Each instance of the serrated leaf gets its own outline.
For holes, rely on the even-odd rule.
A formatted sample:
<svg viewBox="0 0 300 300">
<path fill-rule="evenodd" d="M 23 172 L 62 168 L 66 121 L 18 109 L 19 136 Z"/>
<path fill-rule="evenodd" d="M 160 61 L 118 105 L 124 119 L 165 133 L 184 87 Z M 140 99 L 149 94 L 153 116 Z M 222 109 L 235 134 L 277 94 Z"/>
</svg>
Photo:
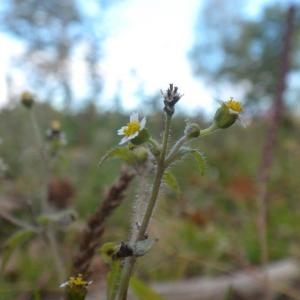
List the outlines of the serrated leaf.
<svg viewBox="0 0 300 300">
<path fill-rule="evenodd" d="M 198 164 L 198 167 L 200 171 L 201 175 L 203 175 L 206 167 L 206 163 L 205 156 L 198 150 L 193 149 L 191 152 Z"/>
<path fill-rule="evenodd" d="M 192 154 L 197 162 L 198 163 L 198 167 L 201 173 L 201 175 L 203 175 L 205 170 L 206 164 L 206 162 L 204 154 L 199 151 L 198 149 L 194 149 L 187 147 L 181 147 L 177 153 L 172 157 L 170 161 L 167 162 L 167 165 L 169 165 L 173 163 L 173 162 L 183 158 L 184 157 L 190 154 Z"/>
<path fill-rule="evenodd" d="M 107 290 L 106 292 L 107 300 L 114 300 L 118 291 L 118 284 L 120 279 L 121 271 L 121 262 L 118 260 L 114 260 L 113 262 L 112 260 L 111 268 L 108 274 L 107 275 Z"/>
<path fill-rule="evenodd" d="M 165 299 L 150 287 L 140 280 L 133 276 L 130 280 L 130 286 L 132 290 L 136 297 L 140 300 L 161 300 Z"/>
<path fill-rule="evenodd" d="M 172 172 L 168 171 L 167 170 L 164 174 L 163 179 L 166 185 L 177 194 L 180 193 L 180 188 L 176 178 L 173 174 Z"/>
<path fill-rule="evenodd" d="M 31 229 L 23 229 L 16 232 L 5 241 L 2 253 L 2 263 L 1 267 L 2 271 L 3 271 L 11 256 L 14 250 L 19 246 L 24 243 L 31 238 L 36 234 L 36 231 L 35 231 Z"/>
<path fill-rule="evenodd" d="M 113 158 L 119 158 L 129 163 L 133 163 L 135 160 L 135 156 L 133 152 L 126 146 L 124 147 L 120 147 L 114 148 L 108 151 L 100 160 L 98 165 L 100 166 L 101 165 L 108 159 Z"/>
<path fill-rule="evenodd" d="M 193 149 L 192 149 L 188 147 L 181 147 L 174 157 L 173 157 L 172 161 L 176 161 L 182 159 L 185 155 L 190 154 Z"/>
</svg>

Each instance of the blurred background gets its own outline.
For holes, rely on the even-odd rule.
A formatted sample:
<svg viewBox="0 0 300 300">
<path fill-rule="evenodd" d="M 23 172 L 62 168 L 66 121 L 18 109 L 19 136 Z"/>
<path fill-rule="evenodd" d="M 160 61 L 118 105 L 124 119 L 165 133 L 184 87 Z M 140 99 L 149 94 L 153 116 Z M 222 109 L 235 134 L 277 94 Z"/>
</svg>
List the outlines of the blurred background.
<svg viewBox="0 0 300 300">
<path fill-rule="evenodd" d="M 119 141 L 115 131 L 126 123 L 131 112 L 138 111 L 147 116 L 147 124 L 153 136 L 160 137 L 163 123 L 162 101 L 159 90 L 166 89 L 169 83 L 174 83 L 184 95 L 177 106 L 172 133 L 174 140 L 182 135 L 187 119 L 198 122 L 204 128 L 210 124 L 219 101 L 234 97 L 243 103 L 246 128 L 237 125 L 194 143 L 207 157 L 207 167 L 202 177 L 192 159 L 178 164 L 173 170 L 178 182 L 175 189 L 165 189 L 150 229 L 161 240 L 140 263 L 138 274 L 144 281 L 180 280 L 202 275 L 215 276 L 287 258 L 300 258 L 300 211 L 299 207 L 300 145 L 299 65 L 300 59 L 299 1 L 251 0 L 110 0 L 6 0 L 0 4 L 0 159 L 0 245 L 18 228 L 8 217 L 31 221 L 31 214 L 39 210 L 39 196 L 43 169 L 28 110 L 20 104 L 20 93 L 30 90 L 36 101 L 34 108 L 37 123 L 44 141 L 55 119 L 60 121 L 64 142 L 51 167 L 48 185 L 48 196 L 53 194 L 58 208 L 72 207 L 78 212 L 78 219 L 64 235 L 59 237 L 65 255 L 76 250 L 78 235 L 84 226 L 86 218 L 98 207 L 107 188 L 118 176 L 122 162 L 118 160 L 109 161 L 99 168 L 99 158 L 111 147 L 116 146 Z M 56 290 L 59 285 L 51 259 L 38 239 L 34 239 L 15 250 L 0 279 L 0 299 L 40 299 L 43 292 Z M 102 242 L 125 240 L 128 232 L 131 200 L 137 194 L 133 184 L 127 192 L 127 197 L 108 222 Z M 95 278 L 104 276 L 105 266 L 99 257 L 93 264 Z M 300 299 L 300 290 L 293 281 L 294 298 L 283 293 L 280 299 Z M 265 243 L 262 232 L 267 228 Z M 71 264 L 65 256 L 66 267 Z"/>
</svg>

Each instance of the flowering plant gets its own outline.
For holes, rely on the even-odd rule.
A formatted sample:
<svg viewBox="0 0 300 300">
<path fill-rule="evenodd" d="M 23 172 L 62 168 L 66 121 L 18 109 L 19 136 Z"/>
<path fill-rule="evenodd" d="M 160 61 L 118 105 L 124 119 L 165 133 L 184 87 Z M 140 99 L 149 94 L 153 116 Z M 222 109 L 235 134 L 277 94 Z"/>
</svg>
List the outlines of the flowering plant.
<svg viewBox="0 0 300 300">
<path fill-rule="evenodd" d="M 133 208 L 131 232 L 126 242 L 104 245 L 102 249 L 102 253 L 110 254 L 112 262 L 112 270 L 119 275 L 113 276 L 114 280 L 108 284 L 109 292 L 108 290 L 109 300 L 118 299 L 120 300 L 127 299 L 127 292 L 130 279 L 133 273 L 134 266 L 138 258 L 147 253 L 156 242 L 156 238 L 151 236 L 148 229 L 154 209 L 156 205 L 161 187 L 163 181 L 168 184 L 168 180 L 172 180 L 169 169 L 172 164 L 188 155 L 193 155 L 198 163 L 202 172 L 205 164 L 205 160 L 203 154 L 197 149 L 189 147 L 188 143 L 192 140 L 211 134 L 217 130 L 228 128 L 238 120 L 243 109 L 241 103 L 231 98 L 227 101 L 221 102 L 221 106 L 217 110 L 211 125 L 207 128 L 201 129 L 199 124 L 188 122 L 182 136 L 172 145 L 170 145 L 170 137 L 172 116 L 175 112 L 175 106 L 182 96 L 174 85 L 170 84 L 168 89 L 162 92 L 164 106 L 165 118 L 164 128 L 161 141 L 155 140 L 150 134 L 146 128 L 146 119 L 145 117 L 140 120 L 137 112 L 131 114 L 129 122 L 117 131 L 118 135 L 123 136 L 119 143 L 120 147 L 115 148 L 109 151 L 102 159 L 100 163 L 109 158 L 114 157 L 120 157 L 133 166 L 139 176 L 144 176 L 143 173 L 155 169 L 153 181 L 150 187 L 142 190 L 150 190 L 149 194 L 142 193 L 133 203 Z M 111 251 L 106 251 L 108 247 Z"/>
</svg>

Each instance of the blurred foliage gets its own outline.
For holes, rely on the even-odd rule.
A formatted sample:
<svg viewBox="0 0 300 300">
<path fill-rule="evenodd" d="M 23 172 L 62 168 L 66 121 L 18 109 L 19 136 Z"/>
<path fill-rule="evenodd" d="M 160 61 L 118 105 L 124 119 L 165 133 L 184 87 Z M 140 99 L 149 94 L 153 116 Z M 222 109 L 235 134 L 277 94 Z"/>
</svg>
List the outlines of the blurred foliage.
<svg viewBox="0 0 300 300">
<path fill-rule="evenodd" d="M 203 176 L 193 158 L 188 159 L 173 166 L 165 179 L 165 186 L 148 234 L 160 240 L 140 263 L 139 276 L 144 280 L 165 280 L 185 278 L 203 274 L 221 274 L 251 265 L 259 264 L 260 254 L 257 230 L 256 181 L 266 129 L 265 121 L 254 115 L 252 124 L 245 129 L 237 126 L 193 142 L 193 148 L 200 148 L 206 159 L 206 168 L 202 166 L 202 156 L 198 158 Z M 60 63 L 71 58 L 77 41 L 87 39 L 89 43 L 89 59 L 91 86 L 94 92 L 81 110 L 63 112 L 46 103 L 39 103 L 34 107 L 39 124 L 45 139 L 47 130 L 54 119 L 60 121 L 68 143 L 51 164 L 51 183 L 57 199 L 72 196 L 60 206 L 70 205 L 78 212 L 79 220 L 69 227 L 66 236 L 59 236 L 61 244 L 65 245 L 64 253 L 66 265 L 70 265 L 70 258 L 78 244 L 78 238 L 87 216 L 97 208 L 107 187 L 117 178 L 122 163 L 117 159 L 106 161 L 99 167 L 100 158 L 111 148 L 118 144 L 117 130 L 128 121 L 128 116 L 118 111 L 103 111 L 94 105 L 94 100 L 101 91 L 101 82 L 95 68 L 101 57 L 99 48 L 95 47 L 103 33 L 95 37 L 95 31 L 85 31 L 83 16 L 78 12 L 75 1 L 59 2 L 54 8 L 62 13 L 48 10 L 47 1 L 13 1 L 5 6 L 6 13 L 1 21 L 9 32 L 14 32 L 28 42 L 28 58 L 38 54 L 43 49 L 45 57 L 35 65 L 28 64 L 39 70 L 35 73 L 37 85 L 44 91 L 48 82 L 43 75 L 61 74 L 57 78 L 57 83 L 63 89 L 66 102 L 71 101 L 68 65 Z M 269 100 L 274 94 L 283 27 L 286 8 L 280 6 L 268 7 L 258 20 L 242 19 L 241 1 L 217 1 L 222 7 L 214 10 L 215 1 L 207 1 L 200 26 L 208 29 L 201 39 L 196 41 L 192 56 L 195 73 L 223 83 L 227 79 L 248 88 L 247 100 Z M 39 191 L 42 168 L 28 113 L 24 107 L 18 105 L 4 108 L 0 112 L 0 157 L 8 169 L 0 171 L 0 211 L 6 211 L 21 220 L 27 220 L 39 207 Z M 279 141 L 268 187 L 269 194 L 268 237 L 271 261 L 291 255 L 300 256 L 299 162 L 300 142 L 297 138 L 300 128 L 299 116 L 287 110 L 279 132 Z M 15 299 L 25 291 L 42 291 L 59 288 L 52 260 L 42 241 L 26 242 L 14 253 L 0 281 L 0 298 Z M 133 186 L 127 193 L 127 198 L 109 221 L 102 243 L 127 239 L 132 198 L 136 197 L 137 192 Z M 149 111 L 147 126 L 154 137 L 160 137 L 163 122 L 158 97 L 143 102 L 143 112 Z M 172 137 L 174 141 L 183 134 L 187 116 L 176 113 L 172 129 Z M 17 228 L 0 217 L 0 241 L 1 245 Z M 299 37 L 298 26 L 294 39 L 293 61 L 290 76 L 299 66 L 298 49 Z M 93 266 L 93 274 L 97 280 L 106 273 L 106 268 L 97 258 Z M 204 128 L 209 125 L 200 115 L 190 119 Z M 52 81 L 44 98 L 53 99 Z M 51 36 L 45 33 L 54 23 L 56 27 Z M 33 205 L 29 211 L 29 201 Z"/>
<path fill-rule="evenodd" d="M 242 12 L 247 3 L 247 0 L 239 1 L 228 1 L 205 1 L 202 9 L 199 13 L 198 23 L 196 27 L 197 33 L 193 48 L 190 55 L 193 69 L 196 76 L 201 76 L 215 82 L 240 84 L 246 92 L 246 99 L 255 104 L 252 108 L 260 109 L 261 105 L 265 106 L 265 100 L 270 101 L 276 91 L 276 85 L 278 81 L 280 64 L 280 56 L 283 46 L 283 36 L 286 26 L 286 18 L 289 2 L 285 2 L 280 5 L 272 3 L 265 7 L 265 8 L 257 18 L 252 18 Z M 299 11 L 296 11 L 296 15 L 294 21 L 294 28 L 289 75 L 291 77 L 295 75 L 299 76 L 299 53 L 300 33 L 299 26 L 300 18 Z M 295 85 L 291 88 L 296 89 L 288 95 L 293 97 L 290 102 L 296 102 L 299 94 L 299 87 Z"/>
<path fill-rule="evenodd" d="M 7 75 L 8 85 L 14 85 L 14 69 L 24 70 L 28 85 L 45 98 L 59 97 L 66 107 L 71 107 L 74 97 L 73 93 L 74 85 L 71 74 L 74 63 L 81 54 L 85 72 L 83 79 L 89 87 L 87 98 L 95 100 L 99 98 L 103 85 L 102 75 L 99 70 L 99 63 L 102 57 L 102 44 L 108 33 L 104 25 L 104 13 L 113 5 L 120 1 L 93 0 L 89 1 L 89 7 L 85 8 L 85 1 L 69 0 L 65 1 L 55 0 L 9 0 L 0 7 L 0 31 L 11 37 L 16 37 L 18 41 L 22 43 L 23 49 L 22 53 L 15 58 L 11 64 L 11 69 Z"/>
<path fill-rule="evenodd" d="M 247 129 L 237 126 L 193 142 L 193 147 L 198 148 L 205 154 L 207 166 L 203 176 L 192 157 L 173 166 L 170 171 L 177 179 L 176 188 L 169 189 L 170 184 L 165 186 L 149 232 L 155 238 L 160 240 L 140 263 L 139 274 L 141 278 L 149 280 L 177 279 L 201 274 L 220 274 L 240 268 L 250 264 L 258 264 L 260 257 L 256 220 L 256 179 L 262 146 L 265 136 L 265 123 L 256 117 Z M 121 165 L 118 159 L 106 161 L 98 168 L 98 163 L 102 155 L 112 146 L 116 146 L 119 141 L 116 130 L 128 120 L 128 116 L 115 112 L 98 111 L 93 104 L 88 104 L 80 111 L 63 113 L 44 103 L 35 106 L 36 114 L 43 133 L 49 127 L 52 119 L 59 119 L 68 142 L 52 167 L 51 179 L 64 179 L 72 186 L 73 194 L 70 205 L 79 213 L 79 221 L 70 227 L 65 238 L 61 237 L 61 242 L 65 244 L 66 258 L 76 249 L 78 235 L 84 224 L 85 219 L 99 204 L 107 186 L 113 182 L 118 175 Z M 286 115 L 279 133 L 280 141 L 269 184 L 269 238 L 270 256 L 273 261 L 289 255 L 299 256 L 300 243 L 299 192 L 298 180 L 300 167 L 299 153 L 300 143 L 295 137 L 300 129 L 300 120 L 294 116 Z M 0 111 L 0 136 L 2 140 L 0 148 L 0 156 L 8 166 L 8 170 L 2 175 L 0 183 L 0 201 L 1 209 L 7 210 L 20 220 L 28 218 L 27 200 L 31 199 L 34 211 L 39 204 L 37 192 L 40 184 L 40 161 L 33 138 L 27 110 L 23 107 L 17 106 L 13 108 L 5 108 Z M 34 240 L 20 248 L 13 256 L 0 283 L 3 291 L 12 289 L 11 296 L 15 290 L 24 290 L 56 288 L 57 282 L 48 266 L 50 259 L 40 242 Z M 137 191 L 132 187 L 127 193 L 127 199 L 109 221 L 103 241 L 123 241 L 127 235 L 132 200 Z M 162 124 L 162 112 L 156 112 L 148 116 L 147 126 L 153 135 L 159 137 Z M 185 126 L 186 115 L 176 114 L 172 135 L 174 140 L 182 135 Z M 1 218 L 0 234 L 2 243 L 16 228 Z M 200 123 L 202 129 L 207 125 L 200 117 L 195 117 L 191 121 Z M 103 266 L 95 270 L 103 275 Z M 66 259 L 66 266 L 70 262 Z"/>
</svg>

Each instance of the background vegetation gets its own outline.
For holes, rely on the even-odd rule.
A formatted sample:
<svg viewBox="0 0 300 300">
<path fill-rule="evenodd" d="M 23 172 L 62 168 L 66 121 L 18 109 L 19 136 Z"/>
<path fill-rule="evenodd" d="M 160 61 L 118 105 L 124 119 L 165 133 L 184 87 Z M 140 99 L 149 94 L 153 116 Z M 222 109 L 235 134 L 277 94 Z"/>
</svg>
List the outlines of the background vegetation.
<svg viewBox="0 0 300 300">
<path fill-rule="evenodd" d="M 261 263 L 261 251 L 258 222 L 259 209 L 257 203 L 260 174 L 264 153 L 264 146 L 270 135 L 269 129 L 272 123 L 272 108 L 276 107 L 276 96 L 282 92 L 280 118 L 275 120 L 279 126 L 275 129 L 276 139 L 272 145 L 272 161 L 267 182 L 267 236 L 269 259 L 273 261 L 292 256 L 298 258 L 300 254 L 300 205 L 299 201 L 300 151 L 299 86 L 292 84 L 299 74 L 299 11 L 295 9 L 292 45 L 287 54 L 290 58 L 288 70 L 283 74 L 281 65 L 287 17 L 287 6 L 269 6 L 257 20 L 249 20 L 231 10 L 231 1 L 222 1 L 224 9 L 210 9 L 216 1 L 206 1 L 200 14 L 197 33 L 205 27 L 207 35 L 214 39 L 196 38 L 194 47 L 191 51 L 191 61 L 196 75 L 203 77 L 210 83 L 219 82 L 215 85 L 234 84 L 245 89 L 246 108 L 252 120 L 246 129 L 236 126 L 197 142 L 197 146 L 207 155 L 207 167 L 202 177 L 192 159 L 176 165 L 173 170 L 179 184 L 172 190 L 165 186 L 150 229 L 160 242 L 150 251 L 147 259 L 140 262 L 139 277 L 151 281 L 180 279 L 202 274 L 209 275 L 222 274 Z M 41 130 L 45 134 L 52 120 L 60 120 L 67 142 L 51 168 L 52 189 L 58 193 L 58 201 L 78 211 L 78 218 L 59 239 L 64 246 L 64 259 L 67 267 L 70 263 L 70 255 L 76 251 L 79 234 L 83 228 L 87 217 L 96 209 L 103 198 L 106 189 L 118 176 L 122 163 L 118 159 L 109 161 L 99 168 L 98 163 L 101 156 L 110 148 L 120 142 L 115 131 L 127 122 L 128 115 L 117 107 L 108 111 L 96 105 L 96 99 L 101 93 L 102 79 L 97 76 L 94 67 L 101 58 L 101 44 L 105 37 L 104 32 L 86 31 L 84 15 L 76 8 L 75 1 L 69 1 L 67 6 L 61 7 L 61 0 L 51 7 L 46 5 L 47 1 L 11 1 L 2 12 L 2 28 L 27 42 L 28 50 L 19 61 L 26 62 L 21 67 L 27 70 L 37 94 L 43 99 L 34 107 Z M 38 190 L 41 184 L 41 165 L 27 111 L 19 102 L 18 96 L 11 89 L 9 105 L 0 110 L 0 210 L 8 213 L 21 220 L 30 218 L 28 200 L 32 203 L 33 210 L 38 210 L 39 204 Z M 40 240 L 35 239 L 16 250 L 0 279 L 0 299 L 22 299 L 29 292 L 57 289 L 58 284 L 51 258 Z M 89 40 L 87 63 L 89 67 L 91 94 L 80 110 L 72 106 L 74 96 L 69 81 L 69 65 L 73 49 L 83 39 Z M 131 199 L 137 194 L 133 184 L 127 192 L 127 197 L 109 221 L 102 242 L 124 240 L 128 233 Z M 157 96 L 141 101 L 142 112 L 147 111 L 148 126 L 154 136 L 159 137 L 162 129 L 162 104 Z M 191 117 L 177 111 L 172 132 L 173 138 L 181 136 L 187 117 L 205 126 L 209 124 L 209 119 L 199 114 Z M 2 244 L 17 228 L 9 222 L 0 217 L 0 240 Z M 107 268 L 98 256 L 93 263 L 92 269 L 95 280 L 102 280 Z M 64 101 L 65 110 L 56 109 L 50 102 L 57 92 Z M 281 80 L 287 83 L 284 90 L 277 90 Z M 45 34 L 48 28 L 55 28 L 51 35 Z M 208 65 L 208 53 L 215 56 Z M 42 54 L 42 60 L 32 59 Z M 223 20 L 227 26 L 218 26 Z M 190 100 L 183 97 L 182 102 Z"/>
</svg>

